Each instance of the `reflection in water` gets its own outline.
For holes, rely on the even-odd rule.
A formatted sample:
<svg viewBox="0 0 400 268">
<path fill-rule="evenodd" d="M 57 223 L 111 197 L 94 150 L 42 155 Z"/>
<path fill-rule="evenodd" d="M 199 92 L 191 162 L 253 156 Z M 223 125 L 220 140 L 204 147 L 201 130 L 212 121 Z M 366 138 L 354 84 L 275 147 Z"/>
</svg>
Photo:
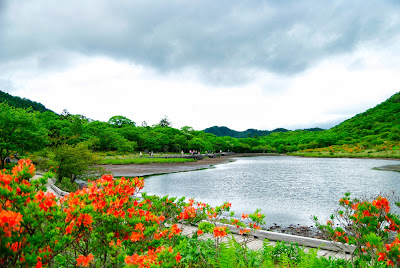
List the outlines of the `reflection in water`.
<svg viewBox="0 0 400 268">
<path fill-rule="evenodd" d="M 371 168 L 387 165 L 399 164 L 399 161 L 390 160 L 356 159 L 305 158 L 295 157 L 275 156 L 273 157 L 262 157 L 240 158 L 231 163 L 219 165 L 212 169 L 155 176 L 146 179 L 145 190 L 150 194 L 165 195 L 191 198 L 217 206 L 225 201 L 231 202 L 233 210 L 239 215 L 253 212 L 257 208 L 261 208 L 263 213 L 266 214 L 267 225 L 274 223 L 281 225 L 298 224 L 312 225 L 311 215 L 316 215 L 323 219 L 327 217 L 337 208 L 338 200 L 347 192 L 351 192 L 353 197 L 370 197 L 394 191 L 400 193 L 400 172 L 374 170 Z"/>
</svg>

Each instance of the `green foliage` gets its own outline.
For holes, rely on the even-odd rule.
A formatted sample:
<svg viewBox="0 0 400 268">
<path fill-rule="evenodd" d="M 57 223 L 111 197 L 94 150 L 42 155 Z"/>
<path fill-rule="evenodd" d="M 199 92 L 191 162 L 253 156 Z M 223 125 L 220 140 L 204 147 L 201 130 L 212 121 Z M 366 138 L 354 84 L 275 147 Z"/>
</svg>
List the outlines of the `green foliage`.
<svg viewBox="0 0 400 268">
<path fill-rule="evenodd" d="M 130 125 L 135 126 L 136 123 L 129 119 L 123 116 L 121 116 L 117 115 L 119 116 L 114 116 L 109 119 L 108 122 L 110 124 L 114 125 L 118 127 L 121 127 L 126 125 Z"/>
<path fill-rule="evenodd" d="M 46 131 L 40 124 L 36 117 L 37 113 L 32 111 L 31 109 L 27 110 L 12 107 L 5 103 L 0 103 L 0 165 L 3 169 L 5 158 L 16 152 L 20 154 L 29 151 L 33 151 L 42 149 L 46 142 Z"/>
<path fill-rule="evenodd" d="M 89 168 L 95 163 L 95 158 L 85 143 L 81 143 L 74 145 L 64 144 L 54 148 L 49 154 L 49 165 L 56 167 L 57 179 L 60 183 L 63 178 L 69 178 L 73 183 L 78 176 L 88 173 Z"/>
<path fill-rule="evenodd" d="M 343 268 L 351 267 L 351 262 L 342 259 L 318 257 L 318 249 L 312 249 L 307 252 L 302 248 L 295 244 L 290 244 L 279 242 L 275 244 L 271 244 L 268 240 L 264 240 L 263 248 L 257 250 L 253 250 L 243 247 L 233 240 L 228 243 L 222 243 L 218 250 L 215 248 L 214 243 L 211 239 L 203 240 L 199 240 L 195 238 L 182 237 L 177 247 L 182 257 L 179 267 L 291 267 L 314 268 L 326 267 L 327 268 Z M 368 266 L 359 266 L 363 268 Z"/>
</svg>

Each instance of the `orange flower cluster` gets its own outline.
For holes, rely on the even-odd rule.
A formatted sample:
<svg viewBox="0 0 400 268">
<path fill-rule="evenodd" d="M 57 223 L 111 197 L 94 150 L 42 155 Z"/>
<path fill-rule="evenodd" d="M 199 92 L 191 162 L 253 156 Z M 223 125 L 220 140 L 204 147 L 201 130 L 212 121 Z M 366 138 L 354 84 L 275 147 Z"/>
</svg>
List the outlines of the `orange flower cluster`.
<svg viewBox="0 0 400 268">
<path fill-rule="evenodd" d="M 134 255 L 125 257 L 125 263 L 129 265 L 135 265 L 142 268 L 147 268 L 159 265 L 162 265 L 160 261 L 158 261 L 158 254 L 173 254 L 174 251 L 173 251 L 172 247 L 166 248 L 164 246 L 160 246 L 155 250 L 149 249 L 146 254 L 140 255 L 139 256 L 136 252 Z M 180 253 L 179 252 L 175 255 L 175 259 L 177 263 L 179 263 L 181 259 Z"/>
<path fill-rule="evenodd" d="M 196 213 L 197 209 L 191 205 L 189 206 L 184 207 L 184 211 L 179 214 L 177 218 L 183 220 L 192 219 L 190 218 L 195 218 L 197 214 Z"/>
<path fill-rule="evenodd" d="M 17 165 L 13 167 L 12 171 L 12 175 L 16 178 L 18 177 L 22 179 L 26 179 L 31 177 L 33 176 L 35 171 L 35 167 L 30 159 L 20 159 L 17 164 Z"/>
<path fill-rule="evenodd" d="M 384 209 L 386 213 L 389 213 L 390 208 L 389 203 L 387 199 L 380 196 L 377 199 L 372 202 L 372 205 L 379 209 Z"/>
<path fill-rule="evenodd" d="M 379 252 L 378 255 L 379 256 L 378 261 L 386 261 L 386 264 L 389 266 L 395 266 L 395 264 L 396 262 L 398 266 L 400 263 L 400 242 L 398 238 L 396 237 L 394 241 L 390 244 L 386 244 L 385 246 L 386 252 Z"/>
<path fill-rule="evenodd" d="M 48 210 L 56 206 L 57 204 L 55 200 L 56 196 L 52 193 L 48 192 L 44 193 L 44 192 L 40 190 L 36 195 L 35 198 L 36 200 L 33 202 L 37 202 L 39 205 L 40 209 L 45 211 L 46 212 L 50 211 Z"/>
<path fill-rule="evenodd" d="M 94 259 L 94 256 L 90 253 L 89 255 L 85 257 L 86 256 L 81 255 L 76 259 L 77 263 L 78 266 L 87 267 L 89 267 L 89 263 Z"/>
<path fill-rule="evenodd" d="M 226 227 L 221 227 L 215 226 L 217 227 L 214 227 L 213 231 L 214 237 L 223 237 L 227 235 L 226 229 L 228 228 Z"/>
<path fill-rule="evenodd" d="M 254 229 L 259 230 L 261 227 L 255 223 L 249 223 L 249 227 Z"/>
<path fill-rule="evenodd" d="M 347 244 L 349 241 L 349 240 L 347 236 L 345 236 L 345 232 L 343 232 L 335 231 L 335 237 L 337 237 L 337 241 L 341 241 L 342 243 L 343 239 Z"/>
<path fill-rule="evenodd" d="M 18 232 L 20 228 L 20 224 L 22 220 L 22 216 L 20 213 L 12 211 L 2 210 L 0 212 L 0 229 L 1 229 L 3 233 L 3 237 L 11 237 L 13 231 L 14 232 Z M 1 242 L 1 236 L 0 238 L 0 244 Z"/>
<path fill-rule="evenodd" d="M 89 182 L 89 186 L 69 194 L 58 200 L 54 194 L 44 191 L 43 180 L 28 181 L 34 174 L 35 168 L 30 160 L 20 160 L 10 174 L 0 173 L 0 264 L 7 266 L 17 264 L 17 266 L 38 267 L 48 266 L 52 262 L 62 262 L 69 266 L 101 266 L 108 267 L 111 262 L 117 266 L 130 265 L 141 267 L 173 266 L 180 262 L 182 257 L 174 248 L 167 246 L 176 244 L 175 237 L 180 235 L 182 231 L 177 224 L 172 224 L 177 219 L 190 224 L 208 218 L 218 219 L 224 211 L 229 211 L 231 203 L 226 202 L 222 206 L 213 208 L 206 204 L 190 199 L 188 204 L 143 195 L 143 201 L 133 198 L 144 185 L 144 180 L 139 178 L 129 179 L 115 179 L 110 175 L 105 175 L 95 181 Z M 227 236 L 227 227 L 211 227 L 206 232 L 213 232 L 216 239 Z M 242 235 L 250 232 L 242 222 Z M 114 258 L 102 258 L 105 251 Z M 261 219 L 261 213 L 251 215 Z M 72 252 L 79 252 L 78 255 L 67 255 Z M 199 230 L 198 236 L 204 232 Z M 258 228 L 255 223 L 252 228 Z M 132 255 L 126 257 L 126 252 Z"/>
</svg>

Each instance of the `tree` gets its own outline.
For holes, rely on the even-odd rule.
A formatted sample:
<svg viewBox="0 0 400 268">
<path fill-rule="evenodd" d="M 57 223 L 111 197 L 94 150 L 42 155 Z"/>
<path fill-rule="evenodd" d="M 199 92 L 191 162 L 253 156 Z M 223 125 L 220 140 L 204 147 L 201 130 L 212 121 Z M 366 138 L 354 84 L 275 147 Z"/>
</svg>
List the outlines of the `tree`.
<svg viewBox="0 0 400 268">
<path fill-rule="evenodd" d="M 89 169 L 95 162 L 94 156 L 88 148 L 87 144 L 83 143 L 76 144 L 78 145 L 73 145 L 63 144 L 53 149 L 53 150 L 49 155 L 50 160 L 48 164 L 55 166 L 57 171 L 57 179 L 60 183 L 63 177 L 69 178 L 73 182 L 76 180 L 77 176 L 85 174 Z"/>
<path fill-rule="evenodd" d="M 87 133 L 90 137 L 91 147 L 94 150 L 98 150 L 107 151 L 116 150 L 120 152 L 133 152 L 137 147 L 137 143 L 129 141 L 121 135 L 118 131 L 120 128 L 116 129 L 111 126 L 107 123 L 98 121 L 95 121 L 88 124 L 87 129 Z"/>
<path fill-rule="evenodd" d="M 47 140 L 47 135 L 46 131 L 37 120 L 36 116 L 36 112 L 33 112 L 32 109 L 21 109 L 12 107 L 4 103 L 0 103 L 0 154 L 1 168 L 4 168 L 5 158 L 9 156 L 13 152 L 23 153 L 27 151 L 35 151 L 43 148 Z"/>
<path fill-rule="evenodd" d="M 133 121 L 123 116 L 117 115 L 118 116 L 114 116 L 109 119 L 108 123 L 119 127 L 127 125 L 131 125 L 135 126 L 136 123 Z"/>
<path fill-rule="evenodd" d="M 172 125 L 173 124 L 169 121 L 168 116 L 165 115 L 164 118 L 161 119 L 158 125 L 161 127 L 171 127 Z"/>
</svg>

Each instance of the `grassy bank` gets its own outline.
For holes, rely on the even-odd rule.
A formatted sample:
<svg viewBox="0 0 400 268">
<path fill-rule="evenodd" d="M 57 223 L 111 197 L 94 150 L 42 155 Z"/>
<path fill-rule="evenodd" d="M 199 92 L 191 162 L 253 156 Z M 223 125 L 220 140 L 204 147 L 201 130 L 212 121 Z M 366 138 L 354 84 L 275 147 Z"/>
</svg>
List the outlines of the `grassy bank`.
<svg viewBox="0 0 400 268">
<path fill-rule="evenodd" d="M 296 156 L 317 157 L 342 158 L 381 158 L 396 159 L 400 159 L 400 149 L 398 145 L 394 146 L 377 146 L 373 148 L 366 148 L 362 146 L 358 145 L 353 146 L 345 145 L 336 145 L 323 148 L 308 149 L 290 153 L 287 154 Z"/>
</svg>

